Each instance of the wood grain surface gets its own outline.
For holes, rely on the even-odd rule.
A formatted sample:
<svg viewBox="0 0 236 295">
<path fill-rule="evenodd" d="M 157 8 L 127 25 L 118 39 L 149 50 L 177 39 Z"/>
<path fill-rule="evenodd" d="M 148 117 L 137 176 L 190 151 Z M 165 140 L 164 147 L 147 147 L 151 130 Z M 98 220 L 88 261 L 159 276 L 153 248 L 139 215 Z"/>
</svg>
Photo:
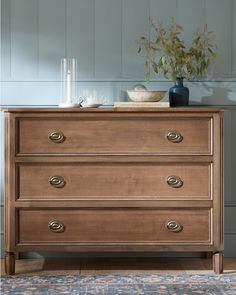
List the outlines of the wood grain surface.
<svg viewBox="0 0 236 295">
<path fill-rule="evenodd" d="M 223 269 L 223 127 L 223 111 L 215 108 L 185 108 L 171 110 L 131 109 L 121 109 L 59 110 L 55 109 L 13 110 L 6 110 L 5 197 L 5 229 L 6 273 L 15 274 L 15 260 L 19 252 L 37 251 L 78 252 L 137 252 L 166 251 L 209 252 L 213 253 L 214 271 L 219 274 Z M 49 134 L 54 131 L 61 132 L 66 136 L 62 142 L 56 143 L 49 139 Z M 181 142 L 172 142 L 166 137 L 169 131 L 179 132 L 182 138 Z M 181 180 L 181 185 L 177 188 L 167 182 L 168 175 Z M 57 187 L 48 180 L 54 176 L 62 178 L 63 186 Z M 166 226 L 172 220 L 179 230 L 175 233 Z M 49 224 L 52 220 L 55 227 L 54 232 Z M 64 230 L 55 231 L 58 227 Z"/>
</svg>

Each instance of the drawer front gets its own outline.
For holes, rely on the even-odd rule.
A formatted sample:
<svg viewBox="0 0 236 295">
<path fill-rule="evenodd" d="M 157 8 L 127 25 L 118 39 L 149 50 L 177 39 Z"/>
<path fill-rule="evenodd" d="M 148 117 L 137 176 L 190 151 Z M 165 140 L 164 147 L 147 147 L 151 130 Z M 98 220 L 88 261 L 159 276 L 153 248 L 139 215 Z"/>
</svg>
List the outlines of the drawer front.
<svg viewBox="0 0 236 295">
<path fill-rule="evenodd" d="M 18 198 L 22 200 L 26 199 L 33 200 L 66 199 L 112 199 L 131 199 L 135 200 L 140 199 L 186 199 L 211 199 L 211 163 L 139 163 L 91 163 L 59 164 L 51 163 L 46 164 L 32 163 L 19 164 L 18 173 Z"/>
<path fill-rule="evenodd" d="M 195 244 L 199 243 L 210 244 L 212 239 L 211 234 L 211 211 L 207 209 L 203 210 L 171 210 L 151 209 L 153 210 L 137 209 L 133 210 L 129 209 L 112 209 L 108 209 L 62 210 L 19 210 L 19 236 L 18 240 L 19 244 L 41 244 L 45 243 L 50 244 L 61 242 L 66 244 L 71 242 L 78 243 L 121 243 L 170 243 Z"/>
<path fill-rule="evenodd" d="M 41 118 L 19 118 L 19 139 L 18 154 L 89 154 L 93 153 L 104 154 L 146 154 L 150 153 L 169 154 L 211 154 L 211 118 L 199 118 L 195 117 L 191 118 L 178 117 L 173 118 L 150 116 L 143 117 L 141 113 L 139 117 L 125 116 L 109 116 L 107 117 L 95 115 L 89 118 L 85 117 Z"/>
</svg>

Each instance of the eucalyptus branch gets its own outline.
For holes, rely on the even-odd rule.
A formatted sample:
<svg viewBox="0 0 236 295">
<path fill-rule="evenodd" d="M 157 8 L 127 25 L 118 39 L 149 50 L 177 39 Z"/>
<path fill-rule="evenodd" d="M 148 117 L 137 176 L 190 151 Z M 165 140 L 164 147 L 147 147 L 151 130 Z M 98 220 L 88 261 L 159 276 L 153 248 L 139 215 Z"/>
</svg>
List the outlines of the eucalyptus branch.
<svg viewBox="0 0 236 295">
<path fill-rule="evenodd" d="M 178 76 L 179 77 L 190 79 L 203 74 L 209 66 L 212 59 L 216 57 L 216 45 L 214 42 L 214 36 L 212 32 L 209 32 L 206 24 L 202 30 L 197 30 L 194 34 L 191 47 L 187 48 L 185 43 L 181 36 L 183 30 L 182 26 L 175 23 L 172 17 L 166 29 L 161 21 L 156 23 L 150 18 L 150 23 L 151 27 L 154 32 L 153 38 L 142 36 L 136 41 L 139 45 L 139 52 L 145 57 L 146 75 L 146 80 L 150 80 L 151 72 L 158 74 L 162 72 L 165 78 L 171 78 L 174 82 Z"/>
</svg>

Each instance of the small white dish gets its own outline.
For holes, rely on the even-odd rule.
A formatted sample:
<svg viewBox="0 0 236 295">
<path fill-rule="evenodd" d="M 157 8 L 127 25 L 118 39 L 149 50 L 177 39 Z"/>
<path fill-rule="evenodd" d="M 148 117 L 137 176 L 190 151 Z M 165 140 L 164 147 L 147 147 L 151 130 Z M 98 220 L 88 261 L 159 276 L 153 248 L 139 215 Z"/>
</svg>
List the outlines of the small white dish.
<svg viewBox="0 0 236 295">
<path fill-rule="evenodd" d="M 59 103 L 59 108 L 76 108 L 80 107 L 80 104 L 78 103 Z"/>
<path fill-rule="evenodd" d="M 86 103 L 81 103 L 81 106 L 84 108 L 97 108 L 101 106 L 103 105 L 100 103 L 88 103 L 90 104 Z"/>
</svg>

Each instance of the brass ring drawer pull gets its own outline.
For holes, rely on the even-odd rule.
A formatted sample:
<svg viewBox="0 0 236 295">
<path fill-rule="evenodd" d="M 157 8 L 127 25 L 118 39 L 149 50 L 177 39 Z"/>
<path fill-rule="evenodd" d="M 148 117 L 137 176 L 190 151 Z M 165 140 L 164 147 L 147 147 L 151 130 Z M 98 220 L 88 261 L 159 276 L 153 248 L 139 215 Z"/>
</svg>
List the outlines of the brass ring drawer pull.
<svg viewBox="0 0 236 295">
<path fill-rule="evenodd" d="M 183 139 L 183 137 L 180 132 L 173 130 L 174 131 L 169 131 L 166 136 L 168 140 L 172 142 L 173 143 L 178 143 L 182 141 Z"/>
<path fill-rule="evenodd" d="M 48 227 L 52 232 L 59 233 L 64 232 L 65 230 L 65 225 L 60 221 L 56 220 L 52 220 L 48 223 Z"/>
<path fill-rule="evenodd" d="M 173 220 L 168 220 L 170 221 L 167 221 L 165 225 L 166 229 L 172 232 L 178 232 L 182 231 L 183 228 L 181 224 L 177 221 Z"/>
<path fill-rule="evenodd" d="M 168 185 L 174 188 L 179 188 L 183 186 L 183 182 L 180 177 L 173 175 L 171 175 L 167 177 L 166 181 Z"/>
<path fill-rule="evenodd" d="M 48 137 L 52 142 L 56 143 L 60 143 L 64 141 L 65 140 L 65 136 L 62 132 L 58 131 L 53 131 L 55 132 L 51 132 Z"/>
<path fill-rule="evenodd" d="M 51 177 L 50 176 L 49 181 L 50 185 L 56 188 L 62 188 L 64 187 L 66 183 L 63 177 L 62 176 L 58 176 L 56 175 Z"/>
</svg>

